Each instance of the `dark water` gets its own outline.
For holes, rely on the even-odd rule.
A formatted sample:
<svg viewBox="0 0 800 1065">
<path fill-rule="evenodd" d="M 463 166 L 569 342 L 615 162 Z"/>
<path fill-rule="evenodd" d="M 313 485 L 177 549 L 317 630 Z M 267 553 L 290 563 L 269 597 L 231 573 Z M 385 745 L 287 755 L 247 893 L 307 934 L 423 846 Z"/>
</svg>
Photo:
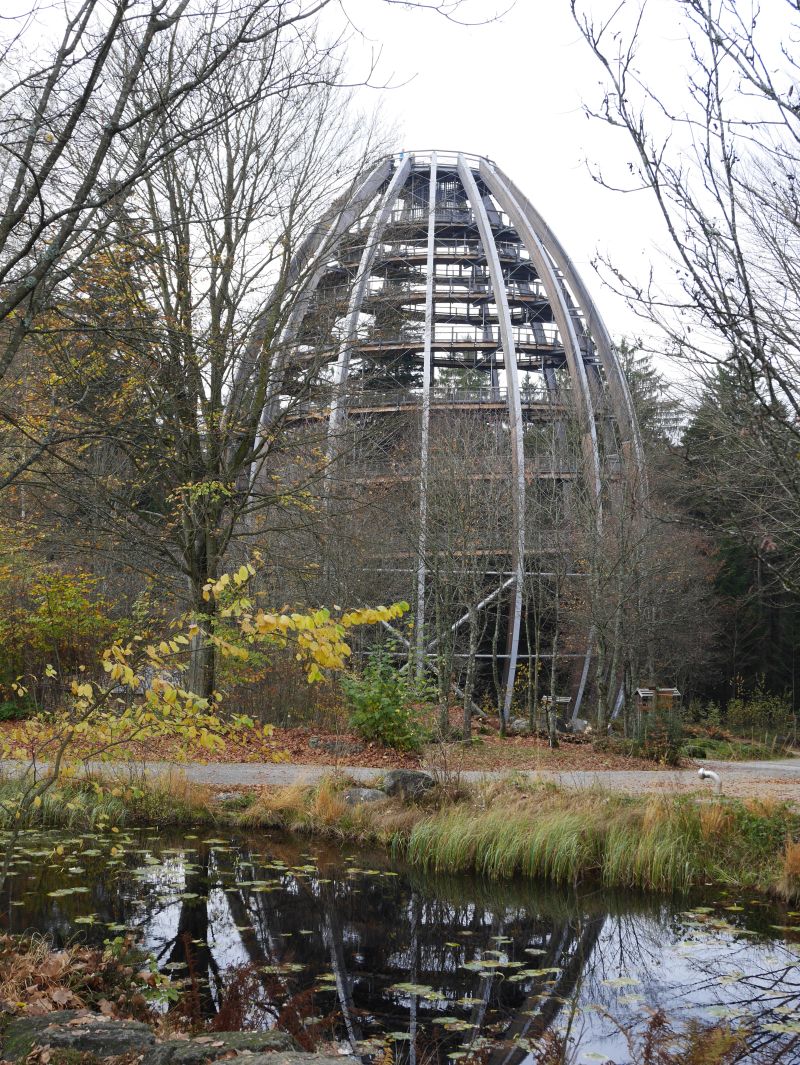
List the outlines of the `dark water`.
<svg viewBox="0 0 800 1065">
<path fill-rule="evenodd" d="M 78 937 L 99 943 L 130 930 L 178 985 L 192 990 L 196 1014 L 221 1025 L 235 1015 L 249 1027 L 285 1026 L 310 1045 L 333 1042 L 371 1062 L 423 1065 L 463 1061 L 483 1065 L 533 1065 L 556 1034 L 565 1039 L 569 1062 L 639 1063 L 646 1029 L 658 1009 L 677 1033 L 716 1025 L 747 1030 L 747 1049 L 736 1061 L 800 1064 L 800 912 L 722 893 L 671 902 L 599 889 L 575 891 L 522 882 L 495 884 L 467 877 L 435 879 L 387 862 L 386 856 L 258 834 L 225 840 L 209 832 L 173 838 L 146 831 L 140 833 L 26 834 L 19 843 L 3 907 L 6 929 L 47 931 L 61 943 Z"/>
</svg>

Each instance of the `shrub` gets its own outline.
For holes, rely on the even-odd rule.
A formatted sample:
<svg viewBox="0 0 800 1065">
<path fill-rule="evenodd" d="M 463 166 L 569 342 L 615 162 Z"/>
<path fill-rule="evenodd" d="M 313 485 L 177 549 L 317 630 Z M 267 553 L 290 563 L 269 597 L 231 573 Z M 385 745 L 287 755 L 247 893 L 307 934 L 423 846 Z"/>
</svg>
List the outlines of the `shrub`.
<svg viewBox="0 0 800 1065">
<path fill-rule="evenodd" d="M 34 705 L 25 699 L 16 698 L 0 701 L 0 721 L 16 721 L 25 720 L 30 717 L 35 713 L 35 709 Z"/>
<path fill-rule="evenodd" d="M 427 737 L 427 730 L 420 719 L 419 702 L 427 694 L 395 666 L 387 649 L 377 648 L 369 653 L 366 664 L 360 673 L 347 675 L 341 678 L 342 688 L 351 708 L 350 724 L 366 741 L 376 741 L 398 750 L 411 751 L 420 749 Z"/>
<path fill-rule="evenodd" d="M 722 719 L 722 712 L 719 705 L 713 701 L 705 703 L 694 697 L 690 702 L 686 714 L 686 718 L 688 722 L 699 725 L 712 730 L 720 727 Z"/>
<path fill-rule="evenodd" d="M 707 748 L 698 744 L 688 744 L 683 747 L 683 752 L 687 757 L 701 759 L 707 758 Z"/>
<path fill-rule="evenodd" d="M 655 710 L 642 716 L 634 743 L 635 752 L 643 757 L 665 765 L 679 765 L 683 738 L 683 727 L 681 713 L 677 708 L 670 710 Z"/>
<path fill-rule="evenodd" d="M 786 695 L 778 695 L 767 691 L 762 676 L 750 696 L 733 698 L 728 704 L 726 712 L 727 724 L 731 730 L 747 733 L 757 733 L 787 736 L 794 731 L 795 721 L 790 702 Z"/>
<path fill-rule="evenodd" d="M 48 568 L 33 579 L 20 567 L 3 564 L 0 568 L 0 686 L 6 694 L 17 677 L 26 676 L 26 687 L 32 676 L 41 678 L 47 663 L 58 663 L 63 674 L 69 674 L 97 655 L 113 635 L 114 625 L 109 616 L 109 605 L 97 592 L 97 578 L 87 573 L 66 574 Z M 43 683 L 37 685 L 37 695 L 41 699 Z"/>
</svg>

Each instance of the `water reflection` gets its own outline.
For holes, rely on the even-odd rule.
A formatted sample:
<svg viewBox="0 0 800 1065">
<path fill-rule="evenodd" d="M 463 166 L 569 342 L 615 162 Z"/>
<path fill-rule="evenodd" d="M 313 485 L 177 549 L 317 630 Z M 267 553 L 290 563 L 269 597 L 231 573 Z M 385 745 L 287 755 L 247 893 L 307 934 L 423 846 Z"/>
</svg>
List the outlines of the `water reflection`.
<svg viewBox="0 0 800 1065">
<path fill-rule="evenodd" d="M 725 1022 L 749 1028 L 748 1047 L 733 1060 L 800 1062 L 800 977 L 794 925 L 800 915 L 781 913 L 757 900 L 716 899 L 692 908 L 602 891 L 578 893 L 527 884 L 496 885 L 467 878 L 433 879 L 386 866 L 383 856 L 359 853 L 348 858 L 336 850 L 255 836 L 235 842 L 183 838 L 175 847 L 154 836 L 117 841 L 114 854 L 86 837 L 65 855 L 62 869 L 36 863 L 34 844 L 16 862 L 8 921 L 13 931 L 32 925 L 64 939 L 79 929 L 97 942 L 125 926 L 135 928 L 161 968 L 188 990 L 179 1007 L 220 1027 L 281 1025 L 309 1048 L 321 1040 L 337 1040 L 367 1061 L 383 1054 L 389 1036 L 396 1065 L 431 1065 L 465 1058 L 486 1065 L 515 1065 L 536 1060 L 543 1035 L 567 1031 L 577 1060 L 634 1061 L 628 1035 L 661 1008 L 675 1024 Z"/>
</svg>

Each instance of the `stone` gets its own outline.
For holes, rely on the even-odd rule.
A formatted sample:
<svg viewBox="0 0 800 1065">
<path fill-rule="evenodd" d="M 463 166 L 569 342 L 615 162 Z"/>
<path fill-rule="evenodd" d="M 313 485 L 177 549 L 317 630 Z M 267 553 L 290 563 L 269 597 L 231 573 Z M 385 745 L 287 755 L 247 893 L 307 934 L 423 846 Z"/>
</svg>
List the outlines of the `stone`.
<svg viewBox="0 0 800 1065">
<path fill-rule="evenodd" d="M 363 787 L 354 787 L 346 790 L 341 793 L 341 799 L 349 806 L 353 806 L 383 800 L 387 797 L 385 792 L 375 788 Z"/>
<path fill-rule="evenodd" d="M 382 783 L 383 791 L 390 796 L 399 796 L 404 799 L 416 799 L 420 797 L 426 792 L 435 787 L 435 780 L 431 775 L 422 771 L 395 769 L 386 773 Z"/>
<path fill-rule="evenodd" d="M 98 1059 L 114 1057 L 132 1052 L 142 1053 L 155 1043 L 155 1036 L 149 1027 L 141 1022 L 118 1020 L 80 1010 L 63 1010 L 36 1016 L 17 1017 L 11 1020 L 3 1033 L 2 1046 L 2 1060 L 21 1061 L 37 1046 L 83 1054 L 89 1054 Z"/>
<path fill-rule="evenodd" d="M 246 1053 L 248 1061 L 252 1060 L 249 1055 L 294 1051 L 298 1048 L 291 1035 L 284 1031 L 271 1030 L 265 1032 L 223 1031 L 187 1040 L 170 1040 L 159 1043 L 147 1050 L 140 1065 L 200 1065 L 230 1055 L 231 1051 L 239 1054 Z M 270 1061 L 274 1063 L 275 1059 L 271 1056 Z"/>
<path fill-rule="evenodd" d="M 358 741 L 339 739 L 326 739 L 319 737 L 311 737 L 308 742 L 309 747 L 313 749 L 319 749 L 335 755 L 353 755 L 362 753 L 364 750 L 364 744 Z"/>
<path fill-rule="evenodd" d="M 530 724 L 528 720 L 524 718 L 514 718 L 509 723 L 506 730 L 509 735 L 516 736 L 527 736 L 531 734 Z"/>
<path fill-rule="evenodd" d="M 567 724 L 568 730 L 574 734 L 579 735 L 583 734 L 591 730 L 591 726 L 588 720 L 579 718 L 573 718 Z"/>
<path fill-rule="evenodd" d="M 249 1054 L 226 1059 L 226 1065 L 361 1065 L 360 1061 L 353 1056 L 333 1054 L 294 1052 L 274 1052 Z"/>
</svg>

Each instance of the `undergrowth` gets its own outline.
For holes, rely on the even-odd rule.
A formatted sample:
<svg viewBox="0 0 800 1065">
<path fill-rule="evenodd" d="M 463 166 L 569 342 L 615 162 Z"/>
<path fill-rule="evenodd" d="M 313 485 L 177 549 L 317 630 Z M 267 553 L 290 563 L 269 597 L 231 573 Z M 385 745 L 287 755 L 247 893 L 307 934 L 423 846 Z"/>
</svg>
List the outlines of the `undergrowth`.
<svg viewBox="0 0 800 1065">
<path fill-rule="evenodd" d="M 22 778 L 0 779 L 0 829 L 7 830 L 24 827 L 94 831 L 102 827 L 144 824 L 186 826 L 213 822 L 215 818 L 213 797 L 209 790 L 188 781 L 183 774 L 176 773 L 146 779 L 132 775 L 123 781 L 92 775 L 74 779 L 67 778 L 43 793 L 40 802 L 30 808 L 22 825 L 17 818 L 18 803 L 27 785 Z"/>
<path fill-rule="evenodd" d="M 103 947 L 87 947 L 77 942 L 57 949 L 50 937 L 34 933 L 20 936 L 0 935 L 0 1001 L 13 1005 L 14 1011 L 38 1014 L 61 1009 L 104 1008 L 115 1016 L 135 1017 L 141 1020 L 152 1020 L 151 1005 L 156 999 L 153 992 L 162 981 L 142 965 L 145 960 L 129 939 L 121 938 Z"/>
<path fill-rule="evenodd" d="M 681 891 L 711 881 L 769 891 L 787 899 L 800 898 L 800 815 L 787 805 L 769 800 L 698 800 L 690 796 L 638 797 L 596 790 L 574 791 L 551 785 L 498 782 L 467 792 L 456 802 L 430 795 L 420 804 L 406 805 L 395 799 L 349 807 L 342 797 L 343 782 L 332 778 L 319 785 L 263 790 L 240 816 L 240 823 L 253 827 L 274 827 L 385 845 L 410 864 L 438 874 L 473 872 L 490 878 L 527 877 L 568 884 L 596 880 L 610 887 L 632 887 L 665 892 Z"/>
<path fill-rule="evenodd" d="M 735 800 L 673 795 L 632 796 L 598 789 L 574 790 L 513 777 L 451 792 L 439 786 L 414 803 L 388 798 L 375 802 L 349 804 L 347 778 L 332 776 L 317 784 L 264 789 L 236 802 L 216 803 L 211 793 L 177 775 L 125 785 L 96 779 L 69 782 L 51 790 L 31 816 L 30 826 L 92 830 L 115 825 L 194 825 L 213 822 L 239 828 L 274 828 L 386 846 L 413 866 L 439 874 L 474 872 L 493 879 L 521 876 L 569 884 L 593 880 L 609 887 L 638 888 L 663 892 L 682 891 L 710 881 L 770 892 L 786 900 L 800 899 L 800 813 L 787 804 L 765 799 Z M 0 829 L 13 828 L 14 791 L 22 786 L 14 780 L 0 783 Z"/>
</svg>

